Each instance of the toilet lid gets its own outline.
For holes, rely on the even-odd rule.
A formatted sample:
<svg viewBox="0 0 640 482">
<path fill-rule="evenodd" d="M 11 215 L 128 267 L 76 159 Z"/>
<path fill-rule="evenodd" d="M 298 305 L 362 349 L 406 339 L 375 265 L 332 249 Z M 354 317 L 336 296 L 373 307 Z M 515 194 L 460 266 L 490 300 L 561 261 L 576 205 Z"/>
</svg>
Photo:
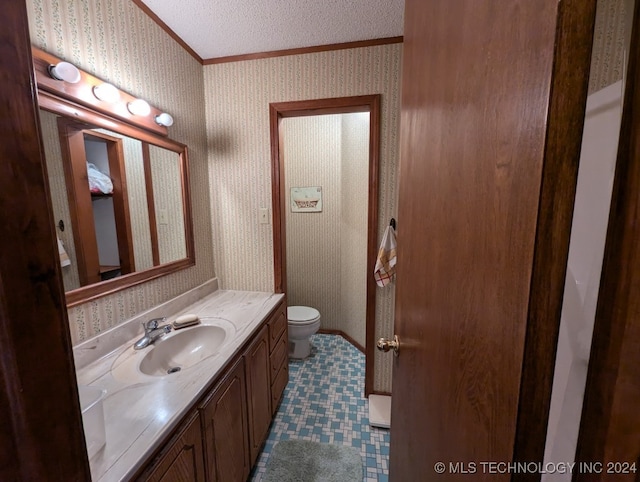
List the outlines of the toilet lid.
<svg viewBox="0 0 640 482">
<path fill-rule="evenodd" d="M 291 306 L 287 308 L 288 320 L 300 322 L 313 320 L 319 317 L 320 315 L 319 311 L 313 308 L 304 306 Z"/>
</svg>

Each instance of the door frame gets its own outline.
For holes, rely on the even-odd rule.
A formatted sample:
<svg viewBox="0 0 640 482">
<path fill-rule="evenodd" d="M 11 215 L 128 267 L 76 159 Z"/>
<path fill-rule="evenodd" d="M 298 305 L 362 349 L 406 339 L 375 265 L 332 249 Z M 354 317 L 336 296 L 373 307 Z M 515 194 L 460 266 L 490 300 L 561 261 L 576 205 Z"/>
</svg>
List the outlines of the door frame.
<svg viewBox="0 0 640 482">
<path fill-rule="evenodd" d="M 121 274 L 125 275 L 135 271 L 135 262 L 126 183 L 126 173 L 122 139 L 93 130 L 92 126 L 64 117 L 58 117 L 57 121 L 62 155 L 70 217 L 76 251 L 76 259 L 81 287 L 102 281 L 102 267 L 99 259 L 93 205 L 96 196 L 88 191 L 87 178 L 87 156 L 85 150 L 85 142 L 87 138 L 101 141 L 106 144 L 110 172 L 109 176 L 113 182 L 113 193 L 108 195 L 113 201 Z"/>
<path fill-rule="evenodd" d="M 282 118 L 363 112 L 370 112 L 369 140 L 369 182 L 367 245 L 366 330 L 365 341 L 365 397 L 373 392 L 374 367 L 375 321 L 376 285 L 373 272 L 378 250 L 379 178 L 380 130 L 380 112 L 381 94 L 272 103 L 269 106 L 270 124 L 273 229 L 274 269 L 274 292 L 279 293 L 286 293 L 286 240 L 284 159 L 280 154 L 281 136 L 279 126 Z"/>
<path fill-rule="evenodd" d="M 602 474 L 574 472 L 573 481 L 608 480 L 607 463 L 636 463 L 636 478 L 640 465 L 640 448 L 637 443 L 637 434 L 640 429 L 640 418 L 637 408 L 640 397 L 640 296 L 640 233 L 637 228 L 640 216 L 640 117 L 638 113 L 640 108 L 640 9 L 636 0 L 631 33 L 630 51 L 624 92 L 623 109 L 609 219 L 588 370 L 575 461 L 584 464 L 602 463 Z M 622 464 L 614 473 L 624 474 Z M 628 479 L 634 477 L 627 472 Z"/>
</svg>

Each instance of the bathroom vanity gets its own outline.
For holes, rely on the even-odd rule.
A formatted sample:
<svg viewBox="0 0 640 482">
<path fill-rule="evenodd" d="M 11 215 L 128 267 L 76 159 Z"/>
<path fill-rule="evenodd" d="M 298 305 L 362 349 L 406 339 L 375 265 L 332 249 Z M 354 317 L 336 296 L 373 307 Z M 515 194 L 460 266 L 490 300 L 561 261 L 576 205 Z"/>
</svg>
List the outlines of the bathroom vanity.
<svg viewBox="0 0 640 482">
<path fill-rule="evenodd" d="M 187 303 L 199 294 L 190 292 L 182 296 L 182 307 L 169 302 L 102 335 L 79 345 L 74 349 L 79 384 L 96 386 L 108 390 L 104 402 L 106 446 L 90 460 L 93 481 L 147 480 L 152 481 L 245 481 L 260 452 L 288 380 L 287 325 L 284 295 L 265 293 L 218 290 L 193 303 Z M 133 344 L 142 331 L 140 322 L 163 313 L 162 309 L 175 311 L 166 314 L 168 323 L 184 313 L 194 313 L 200 318 L 201 324 L 170 333 L 143 350 L 133 350 Z M 215 332 L 216 336 L 208 345 L 220 343 L 211 353 L 205 351 L 203 359 L 193 358 L 194 354 L 166 356 L 167 350 L 199 351 L 192 341 Z M 180 370 L 168 373 L 157 370 L 165 362 L 179 365 L 184 363 Z M 128 341 L 113 349 L 125 337 Z"/>
</svg>

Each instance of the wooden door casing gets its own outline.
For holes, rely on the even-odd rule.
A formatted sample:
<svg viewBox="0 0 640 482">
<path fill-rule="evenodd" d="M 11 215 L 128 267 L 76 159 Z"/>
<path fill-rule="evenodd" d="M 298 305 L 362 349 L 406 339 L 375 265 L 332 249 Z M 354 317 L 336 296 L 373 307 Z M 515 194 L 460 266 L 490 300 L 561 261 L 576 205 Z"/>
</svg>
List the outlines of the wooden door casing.
<svg viewBox="0 0 640 482">
<path fill-rule="evenodd" d="M 454 480 L 461 476 L 452 472 L 458 463 L 489 461 L 542 460 L 545 431 L 563 289 L 588 74 L 590 39 L 596 2 L 515 1 L 503 6 L 487 0 L 468 0 L 459 2 L 406 0 L 401 123 L 400 191 L 398 221 L 402 227 L 398 252 L 395 326 L 402 347 L 394 365 L 390 478 L 407 481 L 421 473 L 428 480 Z M 478 465 L 473 480 L 528 480 L 528 475 L 491 474 Z M 445 464 L 444 474 L 435 471 L 437 461 Z M 567 51 L 576 54 L 569 70 Z M 524 401 L 521 393 L 533 396 Z"/>
<path fill-rule="evenodd" d="M 640 481 L 640 413 L 638 409 L 640 405 L 640 295 L 640 234 L 638 230 L 640 207 L 640 74 L 640 10 L 636 1 L 631 38 L 630 52 L 611 208 L 593 337 L 576 457 L 578 463 L 602 463 L 603 473 L 575 473 L 574 482 L 621 480 L 626 481 Z"/>
</svg>

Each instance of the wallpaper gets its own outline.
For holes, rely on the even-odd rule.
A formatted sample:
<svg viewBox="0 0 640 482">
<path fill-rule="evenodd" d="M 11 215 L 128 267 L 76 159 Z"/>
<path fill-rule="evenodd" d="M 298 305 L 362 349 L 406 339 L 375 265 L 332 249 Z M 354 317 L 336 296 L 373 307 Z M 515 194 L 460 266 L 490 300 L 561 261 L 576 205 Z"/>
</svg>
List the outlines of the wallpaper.
<svg viewBox="0 0 640 482">
<path fill-rule="evenodd" d="M 135 266 L 136 272 L 153 267 L 152 249 L 149 235 L 150 229 L 144 171 L 142 145 L 141 141 L 104 129 L 95 129 L 113 137 L 121 138 L 122 142 L 125 165 L 125 178 L 127 189 L 127 197 L 129 208 Z"/>
<path fill-rule="evenodd" d="M 344 159 L 343 118 L 360 114 L 347 114 L 289 118 L 283 119 L 280 127 L 281 145 L 285 168 L 287 267 L 287 293 L 289 305 L 301 305 L 315 307 L 321 314 L 321 328 L 344 331 L 364 347 L 365 340 L 366 290 L 366 250 L 368 170 L 368 148 L 358 154 L 357 159 Z M 322 212 L 291 212 L 291 187 L 322 187 Z M 364 236 L 352 236 L 347 219 L 364 219 Z M 344 164 L 350 161 L 362 167 L 356 160 L 365 156 L 364 170 L 346 177 L 343 169 L 349 174 L 353 169 L 345 169 Z M 364 201 L 344 206 L 355 197 L 364 197 Z M 366 147 L 368 134 L 368 125 L 364 133 Z M 353 135 L 362 134 L 349 130 Z"/>
<path fill-rule="evenodd" d="M 123 139 L 127 193 L 129 207 L 135 265 L 136 272 L 153 267 L 153 262 L 151 242 L 149 235 L 150 228 L 142 149 L 140 141 L 112 133 Z"/>
<path fill-rule="evenodd" d="M 62 221 L 65 227 L 63 232 L 56 225 L 56 234 L 61 241 L 69 257 L 71 265 L 62 267 L 63 282 L 65 290 L 75 289 L 80 286 L 72 227 L 71 223 L 61 149 L 56 115 L 40 109 L 40 119 L 45 157 L 54 218 L 55 222 Z"/>
<path fill-rule="evenodd" d="M 196 266 L 69 309 L 70 332 L 74 345 L 137 314 L 172 298 L 214 277 L 211 224 L 211 210 L 206 141 L 203 72 L 202 66 L 187 53 L 152 20 L 129 0 L 27 0 L 31 38 L 33 44 L 76 65 L 134 95 L 144 98 L 157 107 L 172 114 L 176 123 L 169 129 L 170 137 L 189 146 L 196 260 Z"/>
<path fill-rule="evenodd" d="M 341 121 L 338 115 L 282 119 L 280 132 L 285 166 L 285 210 L 287 250 L 287 288 L 288 304 L 314 307 L 321 313 L 321 328 L 336 329 L 341 318 L 340 287 L 340 208 L 341 178 L 340 174 L 341 158 Z M 322 196 L 322 212 L 291 212 L 291 187 L 320 187 Z"/>
<path fill-rule="evenodd" d="M 368 198 L 369 142 L 369 113 L 356 113 L 342 116 L 341 136 L 342 140 L 341 151 L 341 174 L 342 180 L 340 228 L 342 240 L 340 254 L 342 323 L 340 329 L 350 336 L 364 347 L 366 343 L 366 284 L 368 271 L 373 271 L 373 267 L 367 267 Z"/>
<path fill-rule="evenodd" d="M 634 0 L 598 0 L 594 33 L 594 37 L 589 84 L 589 94 L 593 93 L 622 79 L 629 43 L 634 4 Z"/>
<path fill-rule="evenodd" d="M 182 191 L 180 181 L 180 174 L 179 154 L 150 144 L 149 150 L 152 173 L 152 179 L 158 236 L 158 249 L 161 264 L 177 260 L 186 257 L 185 229 L 183 212 Z"/>
<path fill-rule="evenodd" d="M 374 94 L 382 94 L 381 123 L 379 241 L 390 219 L 396 214 L 400 74 L 402 44 L 387 45 L 204 66 L 204 73 L 211 193 L 211 226 L 214 243 L 215 267 L 223 288 L 272 291 L 274 283 L 272 225 L 258 223 L 259 208 L 271 207 L 271 174 L 269 123 L 269 103 L 275 102 Z M 376 306 L 376 337 L 393 335 L 394 286 L 377 291 Z M 390 391 L 392 358 L 375 353 L 375 390 Z M 402 224 L 398 224 L 398 241 L 401 249 Z"/>
</svg>

